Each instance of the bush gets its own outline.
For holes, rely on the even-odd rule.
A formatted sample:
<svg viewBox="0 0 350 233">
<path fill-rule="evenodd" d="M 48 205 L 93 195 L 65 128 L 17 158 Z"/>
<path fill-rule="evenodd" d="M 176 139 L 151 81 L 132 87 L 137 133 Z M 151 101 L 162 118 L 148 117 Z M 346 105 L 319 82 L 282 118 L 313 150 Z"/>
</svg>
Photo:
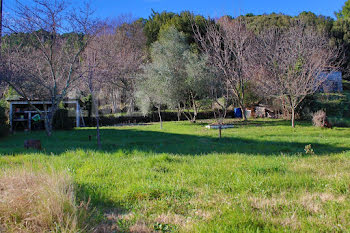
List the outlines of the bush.
<svg viewBox="0 0 350 233">
<path fill-rule="evenodd" d="M 312 96 L 307 97 L 305 101 L 303 103 L 302 108 L 307 111 L 314 112 L 318 111 L 319 109 L 323 109 L 327 112 L 327 116 L 330 117 L 340 117 L 338 118 L 344 117 L 349 118 L 350 116 L 350 94 L 349 92 L 345 92 L 343 93 L 322 93 L 316 94 Z"/>
<path fill-rule="evenodd" d="M 329 120 L 329 121 L 333 126 L 338 127 L 350 127 L 350 118 L 331 117 L 327 119 Z"/>
<path fill-rule="evenodd" d="M 59 109 L 55 114 L 53 120 L 53 128 L 56 130 L 69 130 L 74 128 L 74 126 L 75 118 L 73 118 L 69 117 L 68 110 L 66 109 Z"/>
<path fill-rule="evenodd" d="M 23 168 L 19 169 L 6 170 L 0 174 L 0 228 L 6 232 L 81 232 L 81 228 L 85 228 L 85 223 L 88 217 L 87 212 L 87 205 L 83 204 L 78 207 L 75 200 L 75 195 L 71 178 L 66 173 L 60 173 L 35 172 Z"/>
<path fill-rule="evenodd" d="M 317 112 L 313 114 L 313 118 L 312 121 L 314 126 L 319 127 L 324 127 L 326 123 L 327 119 L 326 112 L 322 110 L 321 110 L 317 111 Z"/>
<path fill-rule="evenodd" d="M 8 135 L 9 131 L 9 128 L 7 116 L 5 107 L 2 107 L 0 104 L 0 137 L 4 137 L 4 136 Z"/>
</svg>

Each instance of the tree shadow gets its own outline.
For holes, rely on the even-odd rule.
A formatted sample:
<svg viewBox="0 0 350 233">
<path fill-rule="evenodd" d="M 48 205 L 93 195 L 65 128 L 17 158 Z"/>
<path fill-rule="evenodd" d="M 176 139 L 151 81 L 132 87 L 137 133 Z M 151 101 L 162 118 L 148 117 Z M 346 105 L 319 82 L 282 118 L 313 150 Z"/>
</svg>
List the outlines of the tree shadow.
<svg viewBox="0 0 350 233">
<path fill-rule="evenodd" d="M 303 153 L 306 145 L 311 144 L 313 149 L 317 155 L 326 155 L 350 150 L 350 147 L 341 147 L 337 145 L 318 143 L 317 140 L 306 142 L 298 142 L 248 139 L 235 136 L 223 137 L 221 140 L 213 136 L 202 136 L 153 131 L 148 130 L 143 131 L 139 129 L 108 128 L 101 130 L 102 140 L 102 148 L 101 152 L 109 152 L 107 153 L 121 152 L 124 154 L 133 154 L 137 152 L 141 152 L 145 154 L 153 154 L 168 153 L 183 156 L 193 156 L 204 155 L 212 153 L 237 153 L 249 155 L 261 155 L 265 156 L 272 155 L 293 155 Z M 23 141 L 29 137 L 35 137 L 43 141 L 44 154 L 60 155 L 66 151 L 83 150 L 98 150 L 94 140 L 89 141 L 89 135 L 95 135 L 96 131 L 93 129 L 83 129 L 79 130 L 57 132 L 53 138 L 47 138 L 44 134 L 30 135 L 16 135 L 9 139 L 0 141 L 0 154 L 13 155 L 20 153 L 35 153 L 35 151 L 28 151 L 23 148 Z"/>
<path fill-rule="evenodd" d="M 126 215 L 130 213 L 130 208 L 127 208 L 123 203 L 112 200 L 99 191 L 102 189 L 98 186 L 91 184 L 76 184 L 76 197 L 79 202 L 84 203 L 88 203 L 89 212 L 89 222 L 86 223 L 95 230 L 92 232 L 128 232 L 128 226 L 123 226 L 128 223 L 121 221 L 120 216 Z"/>
</svg>

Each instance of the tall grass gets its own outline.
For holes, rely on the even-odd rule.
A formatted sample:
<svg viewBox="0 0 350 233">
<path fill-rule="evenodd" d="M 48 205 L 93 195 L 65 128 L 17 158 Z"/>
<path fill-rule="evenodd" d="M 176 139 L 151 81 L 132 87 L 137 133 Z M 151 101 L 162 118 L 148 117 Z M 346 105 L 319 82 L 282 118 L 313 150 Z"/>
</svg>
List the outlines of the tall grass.
<svg viewBox="0 0 350 233">
<path fill-rule="evenodd" d="M 73 183 L 71 177 L 65 173 L 59 172 L 54 172 L 34 171 L 30 169 L 20 168 L 15 169 L 7 169 L 0 174 L 0 225 L 3 231 L 12 232 L 79 232 L 82 226 L 80 222 L 86 215 L 85 211 L 87 210 L 85 205 L 77 206 L 75 198 Z"/>
</svg>

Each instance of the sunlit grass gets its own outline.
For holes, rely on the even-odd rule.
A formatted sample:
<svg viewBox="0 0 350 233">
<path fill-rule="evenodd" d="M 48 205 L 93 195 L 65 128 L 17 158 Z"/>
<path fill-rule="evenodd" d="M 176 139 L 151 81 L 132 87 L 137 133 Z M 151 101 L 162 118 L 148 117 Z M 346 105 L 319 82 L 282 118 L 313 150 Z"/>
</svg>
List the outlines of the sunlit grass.
<svg viewBox="0 0 350 233">
<path fill-rule="evenodd" d="M 349 198 L 350 170 L 350 129 L 344 128 L 324 129 L 315 128 L 307 123 L 301 123 L 293 130 L 286 121 L 252 121 L 247 124 L 235 122 L 236 128 L 223 130 L 223 139 L 218 139 L 218 131 L 204 129 L 205 122 L 194 124 L 184 122 L 165 122 L 164 130 L 160 130 L 158 124 L 137 127 L 103 128 L 102 132 L 103 150 L 97 152 L 95 142 L 88 141 L 88 136 L 94 134 L 94 129 L 82 129 L 64 132 L 56 132 L 53 138 L 47 138 L 43 132 L 30 134 L 20 133 L 0 141 L 0 153 L 5 154 L 0 159 L 0 167 L 4 169 L 22 166 L 38 169 L 48 167 L 68 172 L 73 178 L 77 188 L 78 201 L 91 199 L 91 204 L 97 211 L 96 217 L 100 223 L 97 227 L 124 232 L 171 231 L 178 232 L 220 232 L 295 231 L 331 232 L 344 231 L 350 228 L 350 202 Z M 26 151 L 23 147 L 23 141 L 28 138 L 41 139 L 45 152 Z M 310 144 L 315 154 L 305 154 L 305 146 Z"/>
</svg>

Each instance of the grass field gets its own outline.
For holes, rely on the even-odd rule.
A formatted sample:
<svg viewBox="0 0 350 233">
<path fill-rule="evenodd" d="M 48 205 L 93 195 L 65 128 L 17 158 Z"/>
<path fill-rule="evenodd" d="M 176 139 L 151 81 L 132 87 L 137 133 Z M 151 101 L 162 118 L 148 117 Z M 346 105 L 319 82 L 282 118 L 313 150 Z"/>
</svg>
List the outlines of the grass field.
<svg viewBox="0 0 350 233">
<path fill-rule="evenodd" d="M 72 178 L 76 189 L 77 201 L 90 201 L 91 227 L 109 232 L 291 232 L 299 231 L 320 232 L 350 232 L 350 129 L 346 128 L 322 129 L 316 128 L 307 123 L 299 123 L 295 129 L 291 128 L 288 121 L 251 121 L 246 124 L 235 122 L 236 128 L 224 130 L 222 139 L 217 139 L 218 131 L 205 129 L 205 122 L 194 124 L 184 122 L 165 122 L 163 130 L 159 130 L 159 124 L 132 127 L 102 128 L 103 149 L 97 152 L 95 142 L 89 142 L 89 135 L 94 135 L 94 129 L 79 129 L 71 131 L 55 132 L 53 138 L 47 138 L 43 132 L 30 133 L 19 133 L 0 140 L 0 169 L 4 171 L 21 167 L 37 170 L 45 170 L 66 171 Z M 42 153 L 23 149 L 23 141 L 28 138 L 41 139 L 44 149 Z M 307 145 L 309 148 L 308 153 L 304 152 Z"/>
</svg>

